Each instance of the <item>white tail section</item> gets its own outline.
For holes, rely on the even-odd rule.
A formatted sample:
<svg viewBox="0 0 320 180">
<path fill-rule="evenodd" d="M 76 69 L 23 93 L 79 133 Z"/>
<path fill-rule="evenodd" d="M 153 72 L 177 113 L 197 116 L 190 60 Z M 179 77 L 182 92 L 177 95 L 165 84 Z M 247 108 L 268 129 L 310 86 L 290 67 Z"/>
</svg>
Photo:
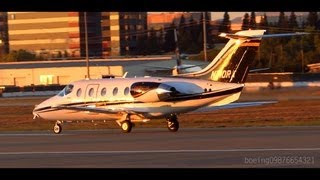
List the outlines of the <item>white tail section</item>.
<svg viewBox="0 0 320 180">
<path fill-rule="evenodd" d="M 255 57 L 256 52 L 260 44 L 262 35 L 265 33 L 265 30 L 248 30 L 244 31 L 240 31 L 234 34 L 229 34 L 223 33 L 219 35 L 222 37 L 228 38 L 230 39 L 224 47 L 207 67 L 197 72 L 177 75 L 184 77 L 195 77 L 209 79 L 216 81 L 225 82 L 240 83 L 244 82 L 248 73 L 248 67 Z"/>
</svg>

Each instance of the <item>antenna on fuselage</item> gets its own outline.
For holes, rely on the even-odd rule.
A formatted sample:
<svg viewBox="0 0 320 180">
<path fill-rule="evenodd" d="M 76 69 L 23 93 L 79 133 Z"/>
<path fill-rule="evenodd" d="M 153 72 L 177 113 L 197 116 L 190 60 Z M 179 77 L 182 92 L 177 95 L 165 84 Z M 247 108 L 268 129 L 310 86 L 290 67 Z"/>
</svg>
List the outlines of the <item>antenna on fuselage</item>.
<svg viewBox="0 0 320 180">
<path fill-rule="evenodd" d="M 125 78 L 127 76 L 128 72 L 125 72 L 122 77 L 123 78 Z"/>
</svg>

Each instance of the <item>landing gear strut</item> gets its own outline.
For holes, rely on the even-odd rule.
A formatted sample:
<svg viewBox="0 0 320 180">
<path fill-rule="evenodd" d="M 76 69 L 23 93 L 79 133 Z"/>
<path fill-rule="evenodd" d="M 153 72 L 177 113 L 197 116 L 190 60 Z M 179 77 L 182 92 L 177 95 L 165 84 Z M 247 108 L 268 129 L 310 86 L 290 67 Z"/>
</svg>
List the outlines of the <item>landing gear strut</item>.
<svg viewBox="0 0 320 180">
<path fill-rule="evenodd" d="M 54 124 L 53 130 L 55 134 L 60 134 L 62 130 L 62 124 L 61 126 L 62 122 L 60 121 L 56 121 L 55 126 Z"/>
<path fill-rule="evenodd" d="M 178 131 L 179 127 L 179 123 L 176 115 L 173 114 L 166 118 L 167 120 L 167 127 L 169 131 L 174 132 Z"/>
</svg>

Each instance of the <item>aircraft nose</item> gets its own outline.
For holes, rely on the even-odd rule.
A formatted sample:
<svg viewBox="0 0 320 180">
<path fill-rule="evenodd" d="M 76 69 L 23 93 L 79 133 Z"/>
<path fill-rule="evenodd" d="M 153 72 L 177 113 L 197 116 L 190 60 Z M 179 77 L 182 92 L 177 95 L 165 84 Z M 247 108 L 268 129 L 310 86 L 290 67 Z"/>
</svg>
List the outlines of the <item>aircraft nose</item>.
<svg viewBox="0 0 320 180">
<path fill-rule="evenodd" d="M 39 104 L 35 105 L 35 106 L 32 113 L 33 113 L 34 117 L 33 117 L 34 119 L 41 116 L 39 116 L 42 112 L 46 111 L 46 110 L 51 108 L 51 107 L 47 102 L 47 100 Z"/>
</svg>

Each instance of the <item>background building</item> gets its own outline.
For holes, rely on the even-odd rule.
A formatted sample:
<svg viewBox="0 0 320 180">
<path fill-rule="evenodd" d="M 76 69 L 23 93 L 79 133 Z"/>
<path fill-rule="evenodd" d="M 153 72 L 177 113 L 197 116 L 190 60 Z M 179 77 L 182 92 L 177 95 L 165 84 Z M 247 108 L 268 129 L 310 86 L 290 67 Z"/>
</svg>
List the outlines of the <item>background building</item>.
<svg viewBox="0 0 320 180">
<path fill-rule="evenodd" d="M 8 32 L 7 17 L 7 13 L 5 12 L 0 12 L 0 56 L 4 54 L 7 54 L 9 51 L 8 36 Z"/>
<path fill-rule="evenodd" d="M 102 36 L 101 19 L 101 12 L 89 12 L 83 13 L 85 12 L 80 12 L 79 14 L 79 18 L 80 30 L 79 28 L 80 34 L 80 51 L 81 57 L 85 57 L 86 53 L 86 41 L 85 34 L 86 36 L 85 27 L 85 21 L 87 24 L 87 34 L 88 52 L 88 56 L 91 57 L 101 57 L 102 55 Z"/>
<path fill-rule="evenodd" d="M 85 57 L 86 53 L 86 36 L 85 22 L 87 23 L 88 47 L 88 51 L 89 57 L 113 56 L 124 55 L 135 50 L 137 39 L 137 33 L 147 30 L 147 12 L 81 12 L 8 12 L 8 30 L 10 45 L 10 50 L 16 50 L 23 49 L 45 57 L 55 58 L 60 57 Z"/>
<path fill-rule="evenodd" d="M 58 56 L 64 57 L 68 56 L 79 57 L 80 55 L 80 38 L 79 17 L 79 13 L 75 12 L 8 12 L 8 28 L 10 51 L 15 50 L 23 49 L 48 58 Z"/>
<path fill-rule="evenodd" d="M 129 54 L 135 51 L 137 45 L 138 35 L 142 33 L 146 33 L 147 27 L 147 12 L 102 12 L 102 36 L 103 40 L 102 44 L 103 48 L 103 56 L 116 56 Z"/>
</svg>

